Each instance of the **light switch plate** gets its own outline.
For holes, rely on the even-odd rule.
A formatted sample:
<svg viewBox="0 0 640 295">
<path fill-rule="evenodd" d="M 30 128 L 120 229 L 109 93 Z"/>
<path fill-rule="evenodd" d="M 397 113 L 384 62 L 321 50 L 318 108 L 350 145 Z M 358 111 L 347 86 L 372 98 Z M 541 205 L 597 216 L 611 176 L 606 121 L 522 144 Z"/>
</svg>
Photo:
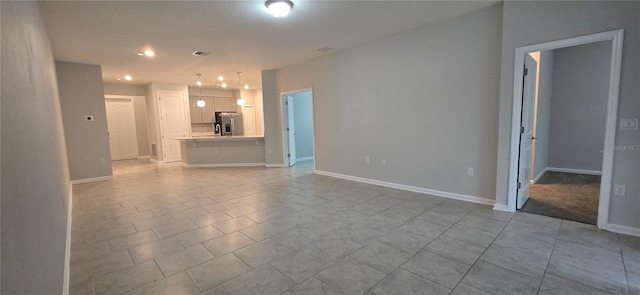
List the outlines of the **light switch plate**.
<svg viewBox="0 0 640 295">
<path fill-rule="evenodd" d="M 620 130 L 638 130 L 638 126 L 639 120 L 638 118 L 622 118 L 620 122 Z"/>
</svg>

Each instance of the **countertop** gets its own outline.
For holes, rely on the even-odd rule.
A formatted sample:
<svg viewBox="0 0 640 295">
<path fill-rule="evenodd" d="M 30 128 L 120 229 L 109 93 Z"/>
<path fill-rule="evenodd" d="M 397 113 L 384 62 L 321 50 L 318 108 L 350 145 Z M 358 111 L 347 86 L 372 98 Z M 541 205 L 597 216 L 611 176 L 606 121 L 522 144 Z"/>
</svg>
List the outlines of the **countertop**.
<svg viewBox="0 0 640 295">
<path fill-rule="evenodd" d="M 265 138 L 262 136 L 248 136 L 241 135 L 237 136 L 195 136 L 179 138 L 175 138 L 176 140 L 183 141 L 232 141 L 255 140 L 262 140 Z"/>
</svg>

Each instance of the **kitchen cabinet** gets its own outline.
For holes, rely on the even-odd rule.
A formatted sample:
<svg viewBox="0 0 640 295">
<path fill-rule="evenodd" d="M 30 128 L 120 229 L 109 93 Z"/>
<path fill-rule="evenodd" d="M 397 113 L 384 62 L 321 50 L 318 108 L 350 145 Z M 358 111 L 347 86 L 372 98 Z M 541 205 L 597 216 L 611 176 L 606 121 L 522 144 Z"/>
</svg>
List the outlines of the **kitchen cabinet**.
<svg viewBox="0 0 640 295">
<path fill-rule="evenodd" d="M 190 111 L 191 123 L 214 123 L 215 119 L 215 99 L 212 97 L 207 97 L 203 96 L 202 98 L 205 102 L 205 107 L 197 107 L 197 101 L 201 98 L 198 96 L 190 96 Z"/>
<path fill-rule="evenodd" d="M 236 105 L 236 99 L 234 98 L 215 98 L 215 112 L 237 112 Z"/>
</svg>

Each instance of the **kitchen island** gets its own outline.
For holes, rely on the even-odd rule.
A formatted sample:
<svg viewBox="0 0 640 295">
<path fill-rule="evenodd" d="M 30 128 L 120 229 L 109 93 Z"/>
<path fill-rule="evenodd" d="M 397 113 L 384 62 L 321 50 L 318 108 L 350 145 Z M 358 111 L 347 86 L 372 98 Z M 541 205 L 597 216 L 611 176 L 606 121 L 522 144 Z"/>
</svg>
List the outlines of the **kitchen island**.
<svg viewBox="0 0 640 295">
<path fill-rule="evenodd" d="M 178 139 L 181 145 L 182 166 L 186 167 L 230 167 L 253 166 L 265 166 L 265 146 L 264 137 L 250 136 L 195 136 Z"/>
</svg>

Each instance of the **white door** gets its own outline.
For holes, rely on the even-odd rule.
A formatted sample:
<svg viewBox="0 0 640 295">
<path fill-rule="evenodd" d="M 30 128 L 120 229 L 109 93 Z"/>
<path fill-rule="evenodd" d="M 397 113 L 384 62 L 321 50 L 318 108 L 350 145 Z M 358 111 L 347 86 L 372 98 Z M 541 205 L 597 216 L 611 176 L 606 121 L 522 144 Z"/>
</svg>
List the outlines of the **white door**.
<svg viewBox="0 0 640 295">
<path fill-rule="evenodd" d="M 187 132 L 185 110 L 185 98 L 181 92 L 158 92 L 159 101 L 160 117 L 161 137 L 163 157 L 164 162 L 173 162 L 181 160 L 180 142 L 175 139 L 186 137 Z"/>
<path fill-rule="evenodd" d="M 535 95 L 537 63 L 529 54 L 525 54 L 525 74 L 523 84 L 522 110 L 521 119 L 520 147 L 519 152 L 518 175 L 517 209 L 521 209 L 529 197 L 530 182 L 531 174 L 531 160 L 533 137 L 533 131 Z"/>
<path fill-rule="evenodd" d="M 244 105 L 242 108 L 243 121 L 244 135 L 249 136 L 255 136 L 256 134 L 256 121 L 255 110 L 254 106 Z"/>
<path fill-rule="evenodd" d="M 112 160 L 134 159 L 138 157 L 137 138 L 136 131 L 134 105 L 132 99 L 106 99 L 105 103 L 107 118 L 111 156 Z"/>
<path fill-rule="evenodd" d="M 294 105 L 293 98 L 287 94 L 285 102 L 285 108 L 287 111 L 287 119 L 285 131 L 287 132 L 288 142 L 288 152 L 287 154 L 289 166 L 290 168 L 296 164 L 296 152 L 295 141 L 296 143 L 295 134 L 294 111 Z"/>
</svg>

